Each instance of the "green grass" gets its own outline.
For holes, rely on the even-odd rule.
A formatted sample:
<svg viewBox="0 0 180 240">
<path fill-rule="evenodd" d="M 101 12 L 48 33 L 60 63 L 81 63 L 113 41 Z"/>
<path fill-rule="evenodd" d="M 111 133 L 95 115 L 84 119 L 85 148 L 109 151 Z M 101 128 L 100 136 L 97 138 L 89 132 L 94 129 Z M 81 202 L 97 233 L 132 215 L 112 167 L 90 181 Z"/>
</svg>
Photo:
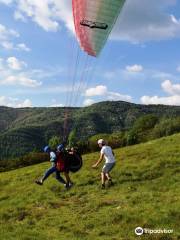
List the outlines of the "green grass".
<svg viewBox="0 0 180 240">
<path fill-rule="evenodd" d="M 84 165 L 82 170 L 71 176 L 76 185 L 69 191 L 64 191 L 63 186 L 58 183 L 53 177 L 49 177 L 42 187 L 34 184 L 34 180 L 44 172 L 49 167 L 49 163 L 40 164 L 0 174 L 0 184 L 1 188 L 0 203 L 0 239 L 3 240 L 69 240 L 112 240 L 155 239 L 180 239 L 180 233 L 178 224 L 180 221 L 180 214 L 177 212 L 180 207 L 179 195 L 180 189 L 179 179 L 180 167 L 180 133 L 172 136 L 143 144 L 133 146 L 115 150 L 117 164 L 112 173 L 116 183 L 113 187 L 101 191 L 99 177 L 100 169 L 96 170 L 92 170 L 91 165 L 97 160 L 99 153 L 90 154 L 84 156 Z M 160 234 L 136 236 L 133 229 L 138 226 L 154 229 L 174 229 L 173 234 Z"/>
</svg>

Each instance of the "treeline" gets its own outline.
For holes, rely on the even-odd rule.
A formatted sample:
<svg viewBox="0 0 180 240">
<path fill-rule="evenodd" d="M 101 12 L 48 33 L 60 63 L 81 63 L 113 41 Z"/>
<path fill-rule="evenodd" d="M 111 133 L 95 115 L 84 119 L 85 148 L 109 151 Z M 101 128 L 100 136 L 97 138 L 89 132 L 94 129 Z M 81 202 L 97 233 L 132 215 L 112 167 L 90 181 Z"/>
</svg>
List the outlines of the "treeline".
<svg viewBox="0 0 180 240">
<path fill-rule="evenodd" d="M 0 172 L 7 171 L 23 167 L 29 166 L 35 164 L 44 162 L 49 160 L 48 154 L 42 153 L 30 153 L 26 155 L 18 158 L 6 160 L 1 160 L 0 163 Z"/>
<path fill-rule="evenodd" d="M 156 115 L 150 114 L 141 117 L 136 120 L 133 126 L 130 130 L 115 132 L 111 134 L 108 134 L 104 133 L 95 135 L 91 137 L 86 141 L 78 141 L 75 137 L 75 133 L 74 129 L 71 135 L 72 137 L 73 135 L 73 140 L 72 142 L 76 143 L 77 147 L 84 153 L 87 152 L 93 152 L 98 150 L 97 141 L 97 140 L 101 138 L 105 139 L 112 148 L 115 148 L 127 146 L 141 143 L 156 139 L 162 137 L 171 135 L 180 132 L 180 117 L 170 118 L 165 118 L 159 119 Z"/>
<path fill-rule="evenodd" d="M 180 117 L 160 118 L 153 114 L 147 114 L 140 117 L 136 120 L 131 128 L 127 130 L 117 131 L 110 134 L 104 133 L 100 133 L 90 137 L 85 140 L 81 140 L 78 136 L 78 130 L 73 128 L 70 133 L 67 142 L 67 147 L 77 147 L 82 154 L 85 153 L 97 151 L 99 150 L 97 143 L 97 140 L 101 138 L 105 139 L 112 148 L 122 147 L 137 144 L 145 142 L 162 137 L 171 135 L 180 132 Z M 12 157 L 8 159 L 0 160 L 0 171 L 5 171 L 44 162 L 50 160 L 47 154 L 42 153 L 42 149 L 45 143 L 40 144 L 33 147 L 33 152 L 20 157 Z M 62 138 L 55 135 L 50 138 L 48 143 L 51 148 L 55 149 L 58 144 L 62 142 Z M 41 135 L 39 131 L 31 131 L 31 135 L 35 135 L 38 142 L 42 141 L 38 141 Z M 17 141 L 13 141 L 16 143 L 17 151 L 19 142 Z M 12 150 L 9 144 L 9 151 L 13 151 Z"/>
</svg>

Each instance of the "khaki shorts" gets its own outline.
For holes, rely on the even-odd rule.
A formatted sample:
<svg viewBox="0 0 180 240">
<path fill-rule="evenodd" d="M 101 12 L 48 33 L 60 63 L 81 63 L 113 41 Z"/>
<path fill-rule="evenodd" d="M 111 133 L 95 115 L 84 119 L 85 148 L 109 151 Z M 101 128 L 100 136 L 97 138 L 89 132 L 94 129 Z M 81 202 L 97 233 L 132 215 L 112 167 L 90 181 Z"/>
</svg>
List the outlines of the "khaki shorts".
<svg viewBox="0 0 180 240">
<path fill-rule="evenodd" d="M 103 174 L 104 173 L 108 173 L 112 170 L 115 165 L 115 162 L 111 163 L 105 163 L 102 169 Z"/>
</svg>

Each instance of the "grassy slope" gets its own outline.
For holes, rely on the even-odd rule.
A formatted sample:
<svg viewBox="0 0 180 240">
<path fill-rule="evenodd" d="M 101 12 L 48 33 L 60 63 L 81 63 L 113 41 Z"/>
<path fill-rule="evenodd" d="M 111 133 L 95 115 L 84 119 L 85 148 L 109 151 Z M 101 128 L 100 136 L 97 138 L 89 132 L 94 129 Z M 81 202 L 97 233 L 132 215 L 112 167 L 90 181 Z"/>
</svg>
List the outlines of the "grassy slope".
<svg viewBox="0 0 180 240">
<path fill-rule="evenodd" d="M 20 240 L 47 240 L 51 239 L 56 240 L 81 239 L 94 240 L 103 239 L 119 240 L 136 239 L 179 239 L 178 225 L 179 215 L 177 211 L 179 196 L 178 198 L 179 187 L 178 180 L 180 153 L 179 148 L 180 138 L 180 134 L 139 145 L 116 150 L 117 164 L 112 173 L 116 180 L 116 185 L 106 190 L 99 189 L 99 170 L 91 170 L 91 165 L 98 158 L 98 153 L 96 153 L 84 156 L 84 166 L 82 170 L 72 176 L 75 185 L 70 191 L 64 191 L 63 188 L 54 178 L 50 177 L 42 187 L 34 184 L 34 180 L 50 165 L 45 163 L 0 174 L 0 184 L 1 188 L 0 205 L 0 240 L 8 240 L 15 239 Z M 134 228 L 138 226 L 155 229 L 160 228 L 174 229 L 174 234 L 164 235 L 158 234 L 152 236 L 148 235 L 141 237 L 136 237 L 134 233 Z"/>
</svg>

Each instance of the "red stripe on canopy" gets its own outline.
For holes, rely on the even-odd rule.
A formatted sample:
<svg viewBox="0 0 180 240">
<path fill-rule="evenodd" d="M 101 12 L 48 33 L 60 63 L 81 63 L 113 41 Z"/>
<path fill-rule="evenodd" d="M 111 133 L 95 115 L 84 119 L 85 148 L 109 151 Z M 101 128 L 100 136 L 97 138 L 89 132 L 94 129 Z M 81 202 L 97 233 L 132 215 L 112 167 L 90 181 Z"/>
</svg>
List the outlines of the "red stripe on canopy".
<svg viewBox="0 0 180 240">
<path fill-rule="evenodd" d="M 90 36 L 88 32 L 88 28 L 84 28 L 80 23 L 81 21 L 85 19 L 86 14 L 86 10 L 87 2 L 86 0 L 72 0 L 73 13 L 75 29 L 77 37 L 80 43 L 82 49 L 84 49 L 89 55 L 96 56 L 96 54 L 93 50 L 91 45 Z"/>
</svg>

